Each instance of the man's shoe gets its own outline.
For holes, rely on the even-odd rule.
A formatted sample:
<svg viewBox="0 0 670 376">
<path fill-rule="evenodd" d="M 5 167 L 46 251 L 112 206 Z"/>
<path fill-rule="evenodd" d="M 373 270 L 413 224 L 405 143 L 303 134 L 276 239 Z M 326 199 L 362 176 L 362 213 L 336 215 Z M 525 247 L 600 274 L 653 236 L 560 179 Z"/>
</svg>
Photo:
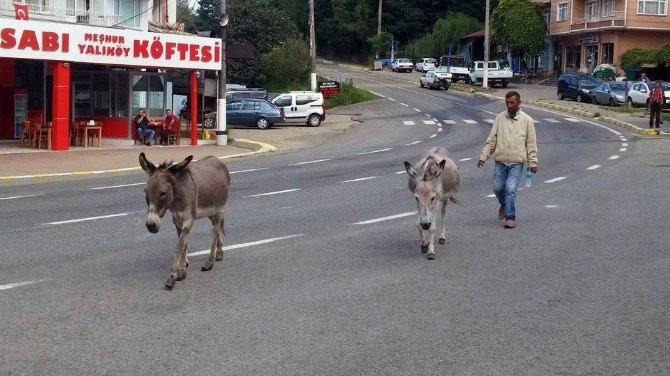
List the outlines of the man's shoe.
<svg viewBox="0 0 670 376">
<path fill-rule="evenodd" d="M 501 204 L 499 207 L 498 216 L 499 216 L 499 220 L 501 220 L 505 219 L 504 209 L 504 205 Z"/>
<path fill-rule="evenodd" d="M 147 146 L 151 146 L 151 142 L 148 141 L 144 144 Z"/>
<path fill-rule="evenodd" d="M 509 229 L 515 228 L 515 220 L 511 219 L 507 219 L 505 222 L 504 228 L 511 228 Z"/>
</svg>

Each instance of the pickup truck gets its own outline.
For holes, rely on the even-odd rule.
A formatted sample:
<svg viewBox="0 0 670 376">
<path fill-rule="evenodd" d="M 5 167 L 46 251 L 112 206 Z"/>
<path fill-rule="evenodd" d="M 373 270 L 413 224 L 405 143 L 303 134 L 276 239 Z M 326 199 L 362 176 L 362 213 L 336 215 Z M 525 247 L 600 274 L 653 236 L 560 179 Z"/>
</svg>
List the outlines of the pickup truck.
<svg viewBox="0 0 670 376">
<path fill-rule="evenodd" d="M 501 70 L 498 61 L 488 61 L 488 83 L 492 85 L 498 84 L 503 87 L 507 87 L 510 81 L 513 76 L 513 72 L 507 68 Z M 471 83 L 473 84 L 477 83 L 482 84 L 484 75 L 484 61 L 475 61 L 473 67 L 470 72 Z"/>
<path fill-rule="evenodd" d="M 399 72 L 403 71 L 407 72 L 411 72 L 414 68 L 414 66 L 411 60 L 407 58 L 400 58 L 393 60 L 393 61 L 391 65 L 393 71 Z"/>
<path fill-rule="evenodd" d="M 469 85 L 470 81 L 470 71 L 466 64 L 463 56 L 459 55 L 445 55 L 440 58 L 440 68 L 446 68 L 451 75 L 452 82 L 462 81 Z"/>
</svg>

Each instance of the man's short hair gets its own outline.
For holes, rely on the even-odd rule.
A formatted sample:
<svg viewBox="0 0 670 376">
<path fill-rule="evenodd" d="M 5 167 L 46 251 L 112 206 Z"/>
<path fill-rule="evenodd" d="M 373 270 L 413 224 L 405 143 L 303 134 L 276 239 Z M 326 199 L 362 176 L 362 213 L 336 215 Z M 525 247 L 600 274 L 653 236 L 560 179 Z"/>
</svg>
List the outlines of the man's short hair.
<svg viewBox="0 0 670 376">
<path fill-rule="evenodd" d="M 166 112 L 169 112 L 167 111 L 172 112 L 172 110 L 170 109 L 166 109 Z"/>
<path fill-rule="evenodd" d="M 145 112 L 145 109 L 144 108 L 140 108 L 139 107 L 138 112 L 142 111 Z"/>
<path fill-rule="evenodd" d="M 518 101 L 520 101 L 521 98 L 519 93 L 516 91 L 509 91 L 505 96 L 506 100 L 507 99 L 511 97 L 515 96 Z"/>
</svg>

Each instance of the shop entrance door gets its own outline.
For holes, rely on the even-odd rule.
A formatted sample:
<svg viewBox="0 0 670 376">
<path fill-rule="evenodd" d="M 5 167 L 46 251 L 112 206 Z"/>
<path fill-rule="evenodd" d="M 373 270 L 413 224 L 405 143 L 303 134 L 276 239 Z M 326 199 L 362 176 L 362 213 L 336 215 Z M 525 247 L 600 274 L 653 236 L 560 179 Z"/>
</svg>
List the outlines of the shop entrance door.
<svg viewBox="0 0 670 376">
<path fill-rule="evenodd" d="M 75 121 L 76 118 L 85 118 L 85 120 L 89 120 L 91 113 L 91 91 L 90 82 L 73 82 L 72 101 L 72 121 Z"/>
<path fill-rule="evenodd" d="M 598 45 L 587 45 L 586 48 L 586 64 L 588 71 L 589 74 L 592 74 L 595 68 L 598 64 Z"/>
</svg>

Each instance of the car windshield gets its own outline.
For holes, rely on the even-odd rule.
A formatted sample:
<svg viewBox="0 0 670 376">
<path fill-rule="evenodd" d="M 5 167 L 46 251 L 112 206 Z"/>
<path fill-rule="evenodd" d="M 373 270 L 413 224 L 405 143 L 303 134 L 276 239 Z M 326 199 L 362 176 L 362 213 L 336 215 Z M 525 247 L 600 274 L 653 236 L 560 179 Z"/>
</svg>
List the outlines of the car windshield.
<svg viewBox="0 0 670 376">
<path fill-rule="evenodd" d="M 411 60 L 409 59 L 399 59 L 398 62 L 401 63 L 411 63 Z"/>
<path fill-rule="evenodd" d="M 599 85 L 599 83 L 597 80 L 593 79 L 586 78 L 584 79 L 580 79 L 579 82 L 579 86 L 590 86 L 594 87 Z"/>
<path fill-rule="evenodd" d="M 610 84 L 610 87 L 612 91 L 625 91 L 626 89 L 625 85 L 622 83 L 618 83 L 614 84 Z"/>
<path fill-rule="evenodd" d="M 662 87 L 664 91 L 669 91 L 670 89 L 670 83 L 666 82 L 664 82 L 663 84 L 662 82 Z"/>
<path fill-rule="evenodd" d="M 427 59 L 426 58 L 425 63 L 432 64 L 436 63 L 436 60 L 434 59 Z"/>
</svg>

